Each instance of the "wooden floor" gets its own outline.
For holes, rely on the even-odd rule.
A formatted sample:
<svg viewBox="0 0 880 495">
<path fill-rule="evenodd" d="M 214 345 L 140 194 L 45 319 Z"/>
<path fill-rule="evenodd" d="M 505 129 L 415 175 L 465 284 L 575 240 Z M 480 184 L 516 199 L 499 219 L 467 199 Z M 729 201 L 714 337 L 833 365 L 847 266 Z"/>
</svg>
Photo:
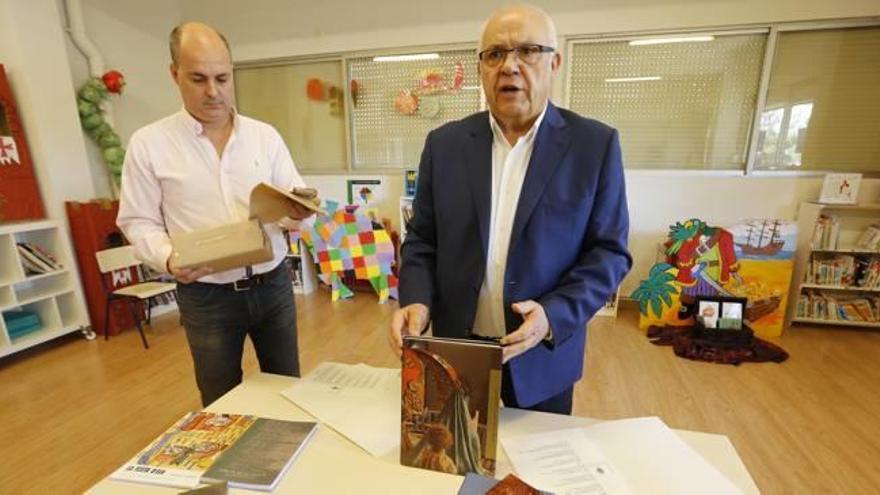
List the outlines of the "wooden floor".
<svg viewBox="0 0 880 495">
<path fill-rule="evenodd" d="M 763 493 L 828 494 L 878 493 L 880 473 L 880 332 L 797 327 L 778 341 L 793 356 L 784 364 L 745 364 L 739 367 L 687 361 L 674 356 L 671 348 L 651 346 L 636 326 L 637 315 L 627 310 L 616 320 L 601 318 L 591 324 L 585 377 L 575 389 L 575 414 L 609 419 L 657 414 L 671 427 L 728 434 Z M 159 318 L 148 332 L 151 349 L 143 349 L 135 330 L 107 340 L 86 341 L 75 334 L 0 361 L 0 493 L 79 494 L 127 460 L 185 412 L 200 408 L 185 337 L 173 313 Z M 378 305 L 373 295 L 360 293 L 352 300 L 332 304 L 326 291 L 306 297 L 297 296 L 302 367 L 306 373 L 325 360 L 394 367 L 396 360 L 386 345 L 385 330 L 394 305 Z M 252 349 L 248 347 L 244 363 L 246 375 L 258 370 Z"/>
</svg>

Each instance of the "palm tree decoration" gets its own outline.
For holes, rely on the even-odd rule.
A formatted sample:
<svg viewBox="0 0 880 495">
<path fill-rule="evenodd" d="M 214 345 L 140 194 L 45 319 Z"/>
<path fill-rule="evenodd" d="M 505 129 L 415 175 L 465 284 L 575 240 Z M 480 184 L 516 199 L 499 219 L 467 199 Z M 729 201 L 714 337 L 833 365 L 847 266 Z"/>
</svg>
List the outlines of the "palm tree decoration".
<svg viewBox="0 0 880 495">
<path fill-rule="evenodd" d="M 672 282 L 675 280 L 675 274 L 670 272 L 677 270 L 673 265 L 666 263 L 658 263 L 653 266 L 650 271 L 647 279 L 642 281 L 639 286 L 631 293 L 630 297 L 639 302 L 640 312 L 644 315 L 648 315 L 648 311 L 649 307 L 657 317 L 661 317 L 664 307 L 671 307 L 673 302 L 671 296 L 678 293 L 677 285 Z"/>
</svg>

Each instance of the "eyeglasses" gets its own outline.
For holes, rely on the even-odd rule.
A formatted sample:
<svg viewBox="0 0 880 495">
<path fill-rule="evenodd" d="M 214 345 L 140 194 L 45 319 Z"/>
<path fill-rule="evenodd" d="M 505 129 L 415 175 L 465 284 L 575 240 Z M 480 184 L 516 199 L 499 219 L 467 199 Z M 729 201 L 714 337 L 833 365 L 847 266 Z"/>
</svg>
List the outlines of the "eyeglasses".
<svg viewBox="0 0 880 495">
<path fill-rule="evenodd" d="M 530 65 L 537 63 L 542 53 L 552 53 L 556 50 L 552 47 L 536 44 L 527 44 L 508 49 L 500 48 L 493 48 L 482 51 L 478 54 L 480 61 L 488 67 L 496 67 L 502 64 L 506 60 L 508 53 L 515 52 L 518 59 L 523 62 Z"/>
</svg>

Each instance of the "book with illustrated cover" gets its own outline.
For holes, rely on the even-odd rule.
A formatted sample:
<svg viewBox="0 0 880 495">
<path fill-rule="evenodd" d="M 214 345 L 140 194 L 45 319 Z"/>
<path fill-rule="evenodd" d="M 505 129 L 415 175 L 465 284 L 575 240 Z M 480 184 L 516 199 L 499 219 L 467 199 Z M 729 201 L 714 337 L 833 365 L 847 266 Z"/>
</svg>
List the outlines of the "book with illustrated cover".
<svg viewBox="0 0 880 495">
<path fill-rule="evenodd" d="M 111 475 L 110 479 L 193 489 L 201 483 L 227 481 L 231 487 L 272 492 L 316 429 L 317 424 L 313 422 L 276 420 L 246 415 L 195 412 L 188 414 L 163 434 L 146 449 Z"/>
<path fill-rule="evenodd" d="M 491 477 L 495 473 L 502 367 L 502 346 L 492 342 L 413 336 L 406 336 L 403 345 L 401 379 L 401 432 L 400 461 L 403 465 L 462 475 L 471 472 Z"/>
</svg>

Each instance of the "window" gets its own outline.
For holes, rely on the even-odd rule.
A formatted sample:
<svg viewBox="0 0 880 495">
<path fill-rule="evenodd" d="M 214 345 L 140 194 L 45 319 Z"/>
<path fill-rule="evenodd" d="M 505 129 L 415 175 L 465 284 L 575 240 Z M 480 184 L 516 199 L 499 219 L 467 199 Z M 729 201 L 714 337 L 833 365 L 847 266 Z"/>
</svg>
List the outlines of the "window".
<svg viewBox="0 0 880 495">
<path fill-rule="evenodd" d="M 349 77 L 359 90 L 351 111 L 352 167 L 356 169 L 381 168 L 417 168 L 427 133 L 445 123 L 462 118 L 480 110 L 480 89 L 477 71 L 477 57 L 474 50 L 451 50 L 437 53 L 426 53 L 380 57 L 361 57 L 348 60 Z"/>
<path fill-rule="evenodd" d="M 573 42 L 570 48 L 569 107 L 578 113 L 603 121 L 619 130 L 625 164 L 628 168 L 651 169 L 745 169 L 748 141 L 754 115 L 767 33 L 746 34 L 663 37 L 622 41 Z"/>
<path fill-rule="evenodd" d="M 773 60 L 765 108 L 761 118 L 755 168 L 767 170 L 805 170 L 862 172 L 880 170 L 880 48 L 880 28 L 876 27 L 801 31 L 784 31 L 779 33 Z"/>
<path fill-rule="evenodd" d="M 245 67 L 235 69 L 237 107 L 243 114 L 271 124 L 277 129 L 285 141 L 300 172 L 312 172 L 347 169 L 346 121 L 344 111 L 344 99 L 349 93 L 343 89 L 342 61 L 337 60 L 257 67 Z"/>
</svg>

